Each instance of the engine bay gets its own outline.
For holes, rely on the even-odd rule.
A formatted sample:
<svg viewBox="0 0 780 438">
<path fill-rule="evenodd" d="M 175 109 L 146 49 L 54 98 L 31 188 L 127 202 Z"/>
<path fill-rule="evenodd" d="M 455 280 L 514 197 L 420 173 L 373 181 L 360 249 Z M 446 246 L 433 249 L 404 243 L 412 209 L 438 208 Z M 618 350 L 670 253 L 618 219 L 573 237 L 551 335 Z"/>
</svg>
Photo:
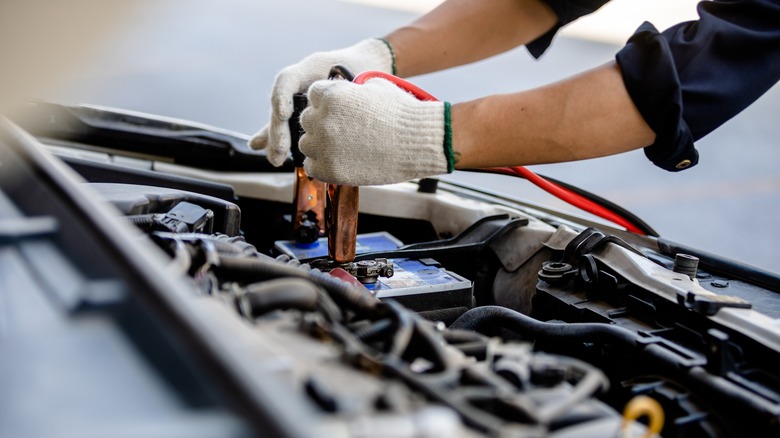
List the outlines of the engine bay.
<svg viewBox="0 0 780 438">
<path fill-rule="evenodd" d="M 0 431 L 12 435 L 58 436 L 60 424 L 77 424 L 89 436 L 119 436 L 115 424 L 129 424 L 129 435 L 174 436 L 366 436 L 411 437 L 458 436 L 555 437 L 657 436 L 675 437 L 773 436 L 780 432 L 780 377 L 774 365 L 780 358 L 780 280 L 777 276 L 651 236 L 647 237 L 446 181 L 424 180 L 388 186 L 361 187 L 356 256 L 351 267 L 329 264 L 325 238 L 297 242 L 293 227 L 294 172 L 291 164 L 272 169 L 259 152 L 246 150 L 243 136 L 106 109 L 37 104 L 30 122 L 3 125 L 1 262 L 4 314 L 19 315 L 4 322 L 6 339 L 18 334 L 8 351 L 21 351 L 1 380 L 19 402 L 7 408 Z M 93 361 L 88 353 L 102 350 L 88 341 L 101 336 L 89 324 L 107 325 L 121 339 L 122 351 Z M 71 384 L 37 380 L 30 389 L 17 377 L 64 359 L 74 364 L 60 373 Z M 59 420 L 43 425 L 32 420 L 42 409 L 59 407 L 81 391 Z M 86 384 L 82 361 L 99 368 L 128 371 L 98 373 Z M 74 349 L 56 348 L 51 331 L 73 340 Z M 134 387 L 131 375 L 146 383 Z"/>
</svg>

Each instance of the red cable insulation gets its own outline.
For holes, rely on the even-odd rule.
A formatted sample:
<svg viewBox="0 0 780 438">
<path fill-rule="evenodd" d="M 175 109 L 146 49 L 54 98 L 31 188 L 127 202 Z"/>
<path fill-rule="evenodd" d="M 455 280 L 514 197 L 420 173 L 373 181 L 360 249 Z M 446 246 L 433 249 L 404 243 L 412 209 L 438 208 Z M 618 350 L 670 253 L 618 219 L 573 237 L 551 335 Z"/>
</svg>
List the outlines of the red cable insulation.
<svg viewBox="0 0 780 438">
<path fill-rule="evenodd" d="M 636 234 L 645 235 L 644 232 L 631 222 L 618 214 L 580 195 L 547 180 L 524 167 L 520 166 L 507 168 L 512 170 L 511 174 L 523 177 L 543 190 L 564 201 L 587 212 L 610 221 L 619 225 Z"/>
<path fill-rule="evenodd" d="M 551 182 L 522 166 L 515 166 L 511 167 L 496 167 L 480 169 L 493 173 L 522 177 L 552 195 L 578 208 L 619 225 L 636 234 L 645 235 L 643 231 L 630 221 L 616 213 L 578 194 Z M 410 93 L 420 100 L 427 101 L 438 101 L 438 99 L 424 90 L 396 76 L 380 71 L 367 71 L 361 73 L 354 78 L 353 83 L 362 84 L 372 78 L 381 78 L 389 81 L 400 88 Z"/>
<path fill-rule="evenodd" d="M 439 99 L 417 86 L 399 77 L 380 71 L 366 71 L 357 75 L 352 82 L 358 84 L 363 84 L 370 79 L 377 78 L 381 78 L 389 81 L 404 90 L 410 93 L 419 100 L 424 101 L 439 101 Z"/>
</svg>

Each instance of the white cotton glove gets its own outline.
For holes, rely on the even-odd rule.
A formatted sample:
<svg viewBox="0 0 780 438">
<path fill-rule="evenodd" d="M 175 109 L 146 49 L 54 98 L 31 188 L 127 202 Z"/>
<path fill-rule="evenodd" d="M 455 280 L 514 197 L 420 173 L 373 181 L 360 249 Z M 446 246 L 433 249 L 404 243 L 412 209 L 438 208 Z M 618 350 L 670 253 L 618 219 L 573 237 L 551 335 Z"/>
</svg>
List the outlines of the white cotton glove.
<svg viewBox="0 0 780 438">
<path fill-rule="evenodd" d="M 385 41 L 377 38 L 370 38 L 344 49 L 326 52 L 314 53 L 298 63 L 285 68 L 276 77 L 271 96 L 272 105 L 270 122 L 250 139 L 249 146 L 254 149 L 268 149 L 268 160 L 275 166 L 280 166 L 286 159 L 290 150 L 290 132 L 288 122 L 293 112 L 293 97 L 295 93 L 305 92 L 313 82 L 327 78 L 332 66 L 343 65 L 356 75 L 365 70 L 377 70 L 389 73 L 393 73 L 393 55 L 389 46 Z"/>
<path fill-rule="evenodd" d="M 306 157 L 304 167 L 308 175 L 325 182 L 354 186 L 396 183 L 423 177 L 451 172 L 454 164 L 451 146 L 451 132 L 449 124 L 449 103 L 443 102 L 421 101 L 385 79 L 372 79 L 361 85 L 342 80 L 317 81 L 308 90 L 309 107 L 301 114 L 301 123 L 305 133 L 299 143 L 301 151 Z"/>
</svg>

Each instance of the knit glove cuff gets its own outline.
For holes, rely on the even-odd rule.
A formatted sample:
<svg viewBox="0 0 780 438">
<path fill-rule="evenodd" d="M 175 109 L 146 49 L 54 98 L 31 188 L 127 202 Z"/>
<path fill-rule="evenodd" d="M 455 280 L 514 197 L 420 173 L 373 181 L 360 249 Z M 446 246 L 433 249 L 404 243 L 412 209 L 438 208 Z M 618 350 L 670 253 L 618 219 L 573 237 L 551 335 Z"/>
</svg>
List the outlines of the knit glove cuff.
<svg viewBox="0 0 780 438">
<path fill-rule="evenodd" d="M 298 63 L 287 67 L 278 74 L 274 83 L 271 96 L 272 105 L 270 123 L 252 137 L 248 145 L 255 149 L 268 149 L 268 160 L 275 166 L 280 166 L 288 156 L 291 140 L 288 122 L 293 112 L 293 94 L 305 92 L 313 82 L 327 78 L 332 66 L 343 65 L 356 74 L 368 70 L 377 70 L 390 73 L 394 70 L 394 60 L 392 50 L 386 41 L 376 38 L 371 38 L 359 42 L 351 47 L 333 51 L 314 53 Z"/>
<path fill-rule="evenodd" d="M 301 138 L 300 149 L 307 156 L 304 166 L 310 176 L 326 182 L 354 186 L 396 183 L 423 177 L 451 172 L 453 167 L 449 121 L 449 103 L 421 101 L 386 80 L 372 79 L 362 85 L 341 81 L 318 81 L 311 86 L 308 93 L 309 107 L 301 115 L 301 122 L 306 134 Z"/>
</svg>

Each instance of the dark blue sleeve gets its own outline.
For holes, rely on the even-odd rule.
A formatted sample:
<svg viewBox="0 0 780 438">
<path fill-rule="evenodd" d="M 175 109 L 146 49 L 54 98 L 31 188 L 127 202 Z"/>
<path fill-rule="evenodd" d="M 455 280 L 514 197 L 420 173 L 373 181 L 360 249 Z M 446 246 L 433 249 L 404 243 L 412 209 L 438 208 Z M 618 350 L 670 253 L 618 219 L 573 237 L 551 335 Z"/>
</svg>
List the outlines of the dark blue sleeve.
<svg viewBox="0 0 780 438">
<path fill-rule="evenodd" d="M 553 38 L 560 28 L 582 16 L 589 14 L 607 3 L 610 0 L 541 0 L 549 5 L 558 18 L 556 25 L 549 31 L 535 40 L 527 44 L 526 47 L 531 55 L 538 59 L 544 53 L 551 43 Z"/>
<path fill-rule="evenodd" d="M 698 3 L 699 20 L 678 24 L 660 33 L 649 23 L 642 24 L 616 56 L 628 92 L 645 120 L 656 134 L 656 143 L 644 149 L 647 157 L 658 166 L 670 171 L 678 171 L 695 165 L 698 161 L 698 154 L 693 143 L 743 110 L 780 80 L 780 0 L 715 0 Z"/>
</svg>

